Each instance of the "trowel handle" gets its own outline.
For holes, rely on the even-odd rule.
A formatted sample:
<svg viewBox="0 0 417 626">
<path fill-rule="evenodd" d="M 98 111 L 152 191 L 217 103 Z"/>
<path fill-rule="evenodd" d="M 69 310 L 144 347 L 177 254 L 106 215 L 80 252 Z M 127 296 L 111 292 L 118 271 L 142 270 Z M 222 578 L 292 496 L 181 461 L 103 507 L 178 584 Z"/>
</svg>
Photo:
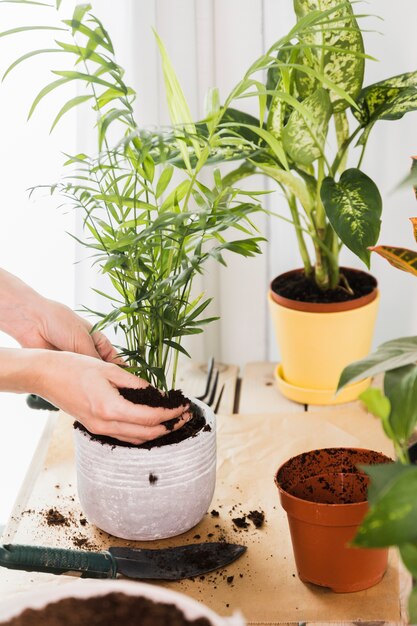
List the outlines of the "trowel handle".
<svg viewBox="0 0 417 626">
<path fill-rule="evenodd" d="M 81 572 L 84 577 L 95 578 L 115 578 L 117 573 L 116 561 L 108 551 L 98 552 L 92 552 L 36 546 L 13 544 L 0 545 L 0 566 L 12 569 L 60 574 L 67 572 Z"/>
<path fill-rule="evenodd" d="M 42 410 L 58 411 L 59 409 L 40 396 L 33 394 L 29 394 L 26 398 L 26 402 L 29 407 L 33 409 Z"/>
</svg>

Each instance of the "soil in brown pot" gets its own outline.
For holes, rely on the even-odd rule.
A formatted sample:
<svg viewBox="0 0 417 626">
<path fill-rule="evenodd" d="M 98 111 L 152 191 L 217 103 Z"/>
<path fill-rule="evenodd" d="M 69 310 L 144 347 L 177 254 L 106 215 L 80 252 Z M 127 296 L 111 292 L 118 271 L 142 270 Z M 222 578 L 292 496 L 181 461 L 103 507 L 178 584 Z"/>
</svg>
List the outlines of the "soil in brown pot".
<svg viewBox="0 0 417 626">
<path fill-rule="evenodd" d="M 369 294 L 374 290 L 377 285 L 376 279 L 368 273 L 348 268 L 341 268 L 341 279 L 338 286 L 334 289 L 329 289 L 325 291 L 321 290 L 312 279 L 306 277 L 303 272 L 289 272 L 276 277 L 271 284 L 271 290 L 277 294 L 288 299 L 302 302 L 327 303 L 343 302 L 353 300 Z M 353 293 L 351 293 L 346 289 L 346 280 Z"/>
<path fill-rule="evenodd" d="M 158 603 L 146 598 L 138 596 L 130 596 L 120 593 L 111 593 L 105 596 L 98 596 L 86 599 L 67 598 L 51 604 L 41 610 L 27 609 L 20 615 L 2 624 L 6 626 L 112 626 L 118 624 L 137 626 L 212 626 L 210 621 L 206 618 L 200 618 L 193 620 L 188 620 L 179 608 L 172 604 Z"/>
<path fill-rule="evenodd" d="M 174 432 L 173 428 L 180 418 L 176 418 L 163 422 L 168 434 L 153 440 L 137 445 L 122 441 L 102 435 L 91 434 L 80 422 L 74 422 L 74 428 L 89 433 L 92 439 L 108 445 L 135 448 L 140 448 L 149 449 L 177 443 L 189 438 L 196 436 L 198 432 L 207 427 L 206 421 L 202 412 L 199 407 L 191 403 L 190 410 L 193 416 L 186 424 Z M 163 394 L 157 388 L 151 386 L 141 389 L 123 388 L 119 389 L 120 394 L 126 399 L 136 404 L 140 404 L 152 407 L 172 408 L 176 408 L 190 403 L 189 399 L 185 397 L 181 390 L 170 390 L 167 394 Z"/>
</svg>

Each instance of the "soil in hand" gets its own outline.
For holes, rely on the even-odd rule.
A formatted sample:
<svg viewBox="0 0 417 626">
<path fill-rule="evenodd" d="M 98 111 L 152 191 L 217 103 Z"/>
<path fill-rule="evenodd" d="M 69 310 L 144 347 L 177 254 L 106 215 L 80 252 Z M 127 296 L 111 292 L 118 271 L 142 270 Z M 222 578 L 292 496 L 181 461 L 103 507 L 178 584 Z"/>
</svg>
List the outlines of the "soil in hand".
<svg viewBox="0 0 417 626">
<path fill-rule="evenodd" d="M 150 386 L 143 389 L 133 389 L 125 388 L 119 389 L 120 394 L 126 399 L 136 404 L 140 404 L 152 407 L 175 408 L 183 405 L 190 404 L 190 412 L 193 414 L 191 420 L 175 431 L 173 429 L 175 425 L 179 420 L 177 418 L 169 420 L 163 423 L 168 433 L 165 435 L 154 440 L 138 445 L 120 441 L 110 437 L 92 434 L 79 422 L 74 422 L 74 427 L 90 434 L 93 439 L 98 441 L 103 444 L 107 444 L 113 447 L 119 446 L 133 448 L 135 447 L 149 449 L 177 443 L 194 436 L 207 426 L 206 421 L 202 412 L 196 405 L 191 404 L 189 399 L 185 397 L 181 390 L 171 390 L 165 395 L 155 388 Z"/>
<path fill-rule="evenodd" d="M 303 272 L 295 272 L 288 274 L 278 276 L 272 281 L 271 286 L 272 291 L 281 296 L 293 300 L 302 302 L 325 303 L 331 303 L 349 301 L 367 295 L 373 291 L 377 285 L 375 278 L 369 274 L 356 270 L 352 270 L 348 268 L 341 268 L 341 279 L 338 286 L 334 289 L 330 289 L 323 291 L 318 288 L 314 281 L 306 277 Z M 353 293 L 349 292 L 346 287 L 346 280 Z"/>
<path fill-rule="evenodd" d="M 3 624 L 3 626 L 114 626 L 114 624 L 124 624 L 132 626 L 212 626 L 211 622 L 205 618 L 190 620 L 185 617 L 181 610 L 172 604 L 156 603 L 144 597 L 129 596 L 121 593 L 111 593 L 105 596 L 101 596 L 85 599 L 67 598 L 49 605 L 41 610 L 27 609 L 19 616 L 14 618 Z"/>
</svg>

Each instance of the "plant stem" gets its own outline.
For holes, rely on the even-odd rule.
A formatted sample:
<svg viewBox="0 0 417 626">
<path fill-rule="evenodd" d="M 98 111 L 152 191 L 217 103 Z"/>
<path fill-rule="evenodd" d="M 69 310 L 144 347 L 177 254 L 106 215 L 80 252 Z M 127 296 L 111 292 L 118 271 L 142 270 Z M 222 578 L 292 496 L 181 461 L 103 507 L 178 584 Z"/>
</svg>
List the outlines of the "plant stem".
<svg viewBox="0 0 417 626">
<path fill-rule="evenodd" d="M 349 138 L 343 143 L 341 147 L 338 151 L 334 161 L 330 169 L 330 176 L 335 177 L 342 161 L 343 161 L 345 155 L 350 145 L 355 138 L 362 129 L 362 127 L 358 126 Z"/>
<path fill-rule="evenodd" d="M 313 270 L 310 258 L 303 234 L 299 215 L 295 196 L 292 194 L 287 196 L 287 199 L 295 228 L 298 245 L 301 257 L 303 262 L 305 274 L 308 277 L 312 276 Z"/>
<path fill-rule="evenodd" d="M 321 185 L 324 178 L 324 161 L 321 157 L 318 161 L 317 188 L 315 217 L 316 235 L 322 241 L 324 241 L 326 233 L 326 214 L 321 200 L 320 193 Z M 328 260 L 321 247 L 315 242 L 315 254 L 316 258 L 315 267 L 315 281 L 319 288 L 323 290 L 329 289 L 330 281 L 328 265 Z"/>
</svg>

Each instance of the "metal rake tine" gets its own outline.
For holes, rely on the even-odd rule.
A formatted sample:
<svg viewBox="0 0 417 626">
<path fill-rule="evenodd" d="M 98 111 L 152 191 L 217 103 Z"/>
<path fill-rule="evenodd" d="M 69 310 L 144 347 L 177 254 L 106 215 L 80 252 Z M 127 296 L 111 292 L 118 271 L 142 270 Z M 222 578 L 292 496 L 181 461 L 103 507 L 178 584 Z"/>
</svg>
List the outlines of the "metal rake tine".
<svg viewBox="0 0 417 626">
<path fill-rule="evenodd" d="M 213 357 L 209 360 L 208 365 L 208 370 L 206 383 L 206 387 L 204 393 L 200 396 L 195 397 L 199 400 L 204 401 L 206 397 L 207 397 L 209 393 L 214 366 L 214 357 Z"/>
<path fill-rule="evenodd" d="M 206 403 L 208 406 L 212 406 L 215 398 L 215 396 L 217 389 L 219 377 L 219 370 L 216 370 L 216 372 L 212 388 L 210 394 L 209 398 L 207 399 Z"/>
<path fill-rule="evenodd" d="M 220 391 L 216 404 L 213 410 L 215 414 L 217 414 L 219 410 L 223 394 L 225 388 L 225 384 L 223 384 Z"/>
</svg>

